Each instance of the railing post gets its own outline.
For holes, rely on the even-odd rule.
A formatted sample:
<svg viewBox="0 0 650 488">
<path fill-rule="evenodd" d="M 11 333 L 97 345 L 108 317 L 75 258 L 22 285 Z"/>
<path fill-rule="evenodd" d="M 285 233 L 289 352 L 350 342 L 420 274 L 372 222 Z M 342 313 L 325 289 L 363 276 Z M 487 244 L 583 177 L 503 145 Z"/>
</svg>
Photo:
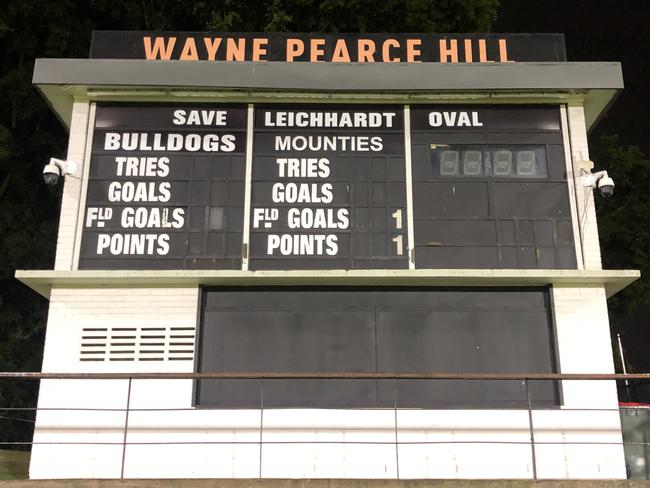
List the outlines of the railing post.
<svg viewBox="0 0 650 488">
<path fill-rule="evenodd" d="M 397 404 L 397 398 L 396 381 L 397 380 L 393 379 L 393 386 L 394 420 L 394 430 L 395 446 L 396 468 L 396 475 L 398 480 L 400 479 L 399 468 L 399 455 L 398 432 Z"/>
<path fill-rule="evenodd" d="M 123 436 L 122 454 L 120 479 L 124 479 L 125 461 L 126 449 L 128 426 L 129 420 L 130 402 L 132 382 L 132 377 L 128 377 L 128 381 L 127 398 L 125 414 L 125 420 Z"/>
<path fill-rule="evenodd" d="M 535 445 L 534 427 L 533 423 L 532 406 L 531 395 L 529 385 L 529 379 L 527 378 L 523 381 L 525 382 L 525 386 L 527 401 L 527 405 L 529 428 L 529 433 L 531 445 L 532 468 L 533 470 L 533 479 L 537 480 L 536 452 Z"/>
<path fill-rule="evenodd" d="M 260 396 L 260 416 L 259 449 L 259 478 L 262 478 L 262 463 L 263 441 L 263 429 L 264 407 L 264 378 L 261 379 Z"/>
</svg>

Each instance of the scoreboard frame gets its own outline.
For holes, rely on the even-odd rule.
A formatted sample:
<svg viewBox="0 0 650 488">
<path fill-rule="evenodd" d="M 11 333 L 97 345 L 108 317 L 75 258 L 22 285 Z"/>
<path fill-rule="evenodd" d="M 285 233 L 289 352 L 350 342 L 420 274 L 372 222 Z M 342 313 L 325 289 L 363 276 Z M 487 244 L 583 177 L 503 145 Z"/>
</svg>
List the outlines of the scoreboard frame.
<svg viewBox="0 0 650 488">
<path fill-rule="evenodd" d="M 306 270 L 331 269 L 416 269 L 415 250 L 417 246 L 414 217 L 413 138 L 416 134 L 421 134 L 440 145 L 441 137 L 446 141 L 455 143 L 465 141 L 473 142 L 482 141 L 486 144 L 502 143 L 519 144 L 532 143 L 544 145 L 554 130 L 556 148 L 551 161 L 548 157 L 545 164 L 554 164 L 553 175 L 566 174 L 557 181 L 559 193 L 564 194 L 562 208 L 553 207 L 550 211 L 563 213 L 564 228 L 556 228 L 552 221 L 538 225 L 533 217 L 525 215 L 518 217 L 524 221 L 507 224 L 507 232 L 498 219 L 487 225 L 494 227 L 492 231 L 494 243 L 486 248 L 484 244 L 477 243 L 486 257 L 474 263 L 462 264 L 462 256 L 451 266 L 442 261 L 428 263 L 427 268 L 517 268 L 576 269 L 581 267 L 582 258 L 575 243 L 579 242 L 578 220 L 574 202 L 570 196 L 574 182 L 565 176 L 571 174 L 566 139 L 566 115 L 562 106 L 557 104 L 516 105 L 500 104 L 488 104 L 402 105 L 381 103 L 373 104 L 346 103 L 337 101 L 337 103 L 319 104 L 285 104 L 281 103 L 265 104 L 202 103 L 196 104 L 144 103 L 138 102 L 92 104 L 89 127 L 94 127 L 97 109 L 106 110 L 102 107 L 116 107 L 117 112 L 124 107 L 136 114 L 138 110 L 167 110 L 170 114 L 179 110 L 187 114 L 194 110 L 206 112 L 239 109 L 243 114 L 237 117 L 243 127 L 232 127 L 237 131 L 245 130 L 245 141 L 237 142 L 237 147 L 245 151 L 240 159 L 238 172 L 245 175 L 243 187 L 236 191 L 243 193 L 236 199 L 243 198 L 243 217 L 240 222 L 233 223 L 237 218 L 228 208 L 231 202 L 222 202 L 222 214 L 231 216 L 230 227 L 223 231 L 236 237 L 240 233 L 240 246 L 232 238 L 228 242 L 229 254 L 226 261 L 210 254 L 210 250 L 204 251 L 205 256 L 178 255 L 176 260 L 169 261 L 172 265 L 165 264 L 165 259 L 103 259 L 98 261 L 99 267 L 93 263 L 93 257 L 86 246 L 82 248 L 86 233 L 84 229 L 88 224 L 88 215 L 79 218 L 78 231 L 82 238 L 82 245 L 77 244 L 75 250 L 75 261 L 79 269 L 190 269 L 302 269 Z M 402 229 L 394 229 L 391 234 L 380 234 L 387 237 L 387 243 L 382 244 L 389 254 L 382 258 L 382 253 L 372 253 L 378 247 L 366 238 L 365 245 L 370 246 L 367 254 L 360 256 L 348 253 L 332 259 L 313 259 L 313 255 L 303 259 L 275 259 L 266 258 L 260 262 L 259 243 L 251 248 L 253 236 L 260 235 L 259 229 L 254 229 L 253 214 L 257 215 L 259 206 L 256 176 L 260 171 L 262 158 L 258 146 L 265 131 L 280 134 L 322 134 L 333 131 L 341 134 L 366 133 L 385 137 L 391 134 L 400 135 L 402 142 L 393 158 L 403 159 L 403 173 L 394 183 L 386 176 L 384 182 L 390 188 L 403 185 L 403 203 L 398 205 L 393 202 L 388 202 L 384 223 L 372 223 L 356 218 L 341 208 L 351 205 L 350 196 L 336 208 L 347 213 L 351 231 L 368 227 L 372 241 L 372 229 L 401 225 Z M 301 127 L 283 128 L 281 133 L 275 125 L 269 128 L 255 127 L 255 117 L 262 120 L 256 113 L 277 113 L 324 114 L 340 113 L 363 114 L 391 111 L 396 114 L 398 126 L 391 129 L 379 127 L 368 129 L 329 128 L 305 127 L 306 123 Z M 82 203 L 88 207 L 89 197 L 88 191 L 92 184 L 92 175 L 97 172 L 98 157 L 96 135 L 99 128 L 95 128 L 88 139 L 86 156 L 88 160 L 84 168 L 84 183 L 82 191 Z M 362 178 L 348 175 L 347 192 L 354 195 L 354 179 L 364 183 L 372 182 L 371 174 L 367 168 Z M 350 160 L 359 167 L 359 153 L 334 154 L 336 159 L 347 158 L 348 172 L 352 171 Z M 542 226 L 547 235 L 541 243 L 523 235 L 541 231 Z M 389 257 L 392 251 L 399 252 L 400 246 L 393 235 L 396 231 L 401 242 L 403 261 Z M 568 254 L 564 250 L 559 259 L 552 256 L 559 252 L 557 245 L 573 247 L 575 251 Z M 163 132 L 169 129 L 159 118 L 151 122 L 156 129 Z M 462 251 L 454 241 L 445 253 L 455 255 Z M 420 114 L 428 110 L 436 117 L 428 121 L 429 128 Z M 543 189 L 538 183 L 524 179 L 519 182 L 525 186 L 535 185 Z M 466 251 L 472 252 L 472 242 L 460 242 Z M 280 151 L 279 156 L 298 155 L 297 151 Z M 323 152 L 309 151 L 307 156 L 321 158 Z M 454 193 L 466 183 L 458 182 L 450 187 Z M 508 137 L 499 135 L 511 130 L 508 126 L 519 127 Z M 445 239 L 436 239 L 434 244 L 426 244 L 445 247 Z M 209 133 L 211 128 L 200 125 L 196 132 Z M 196 228 L 190 236 L 202 232 L 210 234 L 209 229 Z M 393 170 L 385 165 L 380 172 L 387 176 Z M 535 122 L 536 113 L 546 113 L 540 121 Z M 175 202 L 181 208 L 188 202 Z M 212 209 L 212 202 L 207 202 L 206 209 Z M 209 162 L 209 153 L 201 154 Z M 145 133 L 153 127 L 139 129 Z M 298 178 L 303 184 L 311 180 Z M 542 218 L 547 220 L 553 217 L 545 214 Z M 486 182 L 489 188 L 493 188 L 493 182 Z M 502 238 L 503 231 L 511 237 Z M 418 165 L 420 156 L 416 155 L 415 161 Z M 387 245 L 395 245 L 395 249 L 388 249 Z M 545 198 L 543 191 L 538 198 Z M 236 246 L 242 251 L 237 255 Z M 489 162 L 484 164 L 488 172 Z M 245 159 L 245 168 L 240 167 Z M 334 185 L 343 185 L 342 180 Z M 432 154 L 435 144 L 431 143 Z M 315 207 L 308 203 L 305 207 Z M 267 202 L 265 211 L 269 211 Z M 416 181 L 416 186 L 423 184 Z M 495 205 L 492 200 L 488 205 Z M 366 212 L 366 219 L 371 215 Z M 374 196 L 365 197 L 372 200 Z M 560 233 L 562 241 L 558 241 Z M 553 113 L 550 119 L 548 113 Z M 299 211 L 300 207 L 292 209 Z M 532 119 L 526 122 L 527 117 Z M 527 130 L 526 123 L 530 126 Z"/>
</svg>

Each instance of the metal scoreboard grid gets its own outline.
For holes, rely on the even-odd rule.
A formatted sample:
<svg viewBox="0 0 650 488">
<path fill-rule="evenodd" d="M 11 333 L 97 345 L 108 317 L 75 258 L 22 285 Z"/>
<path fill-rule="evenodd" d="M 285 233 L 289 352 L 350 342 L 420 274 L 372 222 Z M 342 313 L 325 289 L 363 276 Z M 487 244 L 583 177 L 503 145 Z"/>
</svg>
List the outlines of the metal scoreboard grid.
<svg viewBox="0 0 650 488">
<path fill-rule="evenodd" d="M 252 206 L 250 260 L 250 269 L 367 269 L 408 268 L 406 224 L 406 200 L 403 123 L 403 109 L 398 106 L 270 106 L 256 106 L 252 175 Z M 376 127 L 352 127 L 355 117 Z M 319 238 L 323 243 L 319 249 L 313 239 Z"/>
<path fill-rule="evenodd" d="M 97 104 L 79 264 L 80 269 L 231 269 L 254 270 L 475 268 L 510 268 L 573 269 L 577 268 L 559 106 L 468 105 L 306 104 Z"/>
<path fill-rule="evenodd" d="M 240 269 L 245 176 L 246 106 L 180 106 L 165 104 L 134 105 L 101 105 L 97 107 L 79 267 L 87 269 L 190 269 L 195 268 Z M 212 120 L 202 119 L 200 125 L 188 124 L 179 111 L 187 114 L 193 110 L 203 111 Z"/>
</svg>

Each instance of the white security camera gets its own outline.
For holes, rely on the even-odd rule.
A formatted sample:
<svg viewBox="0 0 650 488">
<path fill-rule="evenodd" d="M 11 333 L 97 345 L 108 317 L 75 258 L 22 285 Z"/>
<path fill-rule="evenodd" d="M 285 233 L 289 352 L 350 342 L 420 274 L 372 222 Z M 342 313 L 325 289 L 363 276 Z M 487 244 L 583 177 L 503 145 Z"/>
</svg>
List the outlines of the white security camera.
<svg viewBox="0 0 650 488">
<path fill-rule="evenodd" d="M 600 171 L 593 174 L 583 169 L 583 186 L 593 188 L 597 187 L 599 189 L 601 196 L 607 198 L 613 196 L 614 192 L 614 187 L 615 185 L 613 179 L 608 176 L 607 171 Z"/>
<path fill-rule="evenodd" d="M 613 179 L 608 176 L 605 171 L 605 175 L 601 177 L 598 181 L 598 189 L 600 190 L 601 196 L 605 197 L 605 198 L 613 196 L 614 190 L 614 183 Z"/>
<path fill-rule="evenodd" d="M 62 160 L 55 158 L 51 158 L 48 164 L 43 168 L 43 177 L 46 184 L 47 185 L 55 186 L 58 182 L 59 176 L 71 175 L 75 173 L 77 169 L 77 165 L 76 162 L 67 160 Z"/>
</svg>

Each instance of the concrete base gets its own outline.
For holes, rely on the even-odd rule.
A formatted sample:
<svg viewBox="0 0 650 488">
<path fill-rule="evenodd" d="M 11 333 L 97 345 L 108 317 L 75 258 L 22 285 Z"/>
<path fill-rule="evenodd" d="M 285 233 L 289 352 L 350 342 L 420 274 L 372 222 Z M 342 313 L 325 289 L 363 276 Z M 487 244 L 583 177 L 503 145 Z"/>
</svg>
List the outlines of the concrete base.
<svg viewBox="0 0 650 488">
<path fill-rule="evenodd" d="M 78 480 L 38 480 L 0 481 L 0 488 L 195 488 L 341 488 L 345 487 L 358 488 L 458 488 L 462 487 L 479 488 L 526 488 L 531 487 L 552 488 L 650 488 L 650 481 L 642 480 L 546 480 L 542 481 L 524 480 L 393 480 L 343 479 L 186 479 L 172 480 L 150 479 L 128 480 Z"/>
</svg>

